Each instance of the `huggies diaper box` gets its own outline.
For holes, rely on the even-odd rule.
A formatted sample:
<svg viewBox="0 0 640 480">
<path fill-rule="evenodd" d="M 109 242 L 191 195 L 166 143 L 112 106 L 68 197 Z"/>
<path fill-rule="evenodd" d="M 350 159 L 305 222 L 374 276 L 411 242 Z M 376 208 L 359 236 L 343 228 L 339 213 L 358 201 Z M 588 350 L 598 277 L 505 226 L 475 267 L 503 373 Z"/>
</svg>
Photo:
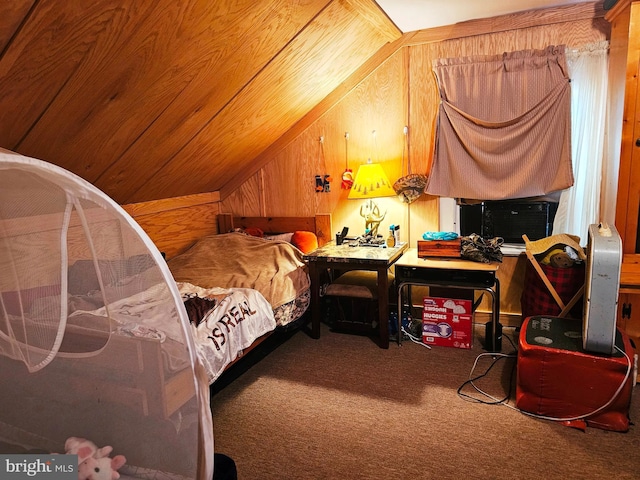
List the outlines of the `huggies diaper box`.
<svg viewBox="0 0 640 480">
<path fill-rule="evenodd" d="M 422 335 L 423 343 L 430 345 L 445 346 L 457 348 L 471 349 L 473 341 L 473 316 L 471 300 L 431 297 L 424 297 L 423 302 L 423 330 Z"/>
</svg>

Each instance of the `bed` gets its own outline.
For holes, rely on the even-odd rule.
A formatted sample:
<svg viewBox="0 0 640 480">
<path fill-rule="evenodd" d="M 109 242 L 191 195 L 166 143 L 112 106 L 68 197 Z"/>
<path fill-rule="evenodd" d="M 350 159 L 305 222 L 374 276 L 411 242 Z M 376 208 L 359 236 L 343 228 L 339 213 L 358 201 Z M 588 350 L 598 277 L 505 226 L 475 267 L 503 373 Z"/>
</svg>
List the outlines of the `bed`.
<svg viewBox="0 0 640 480">
<path fill-rule="evenodd" d="M 290 327 L 298 324 L 310 303 L 310 285 L 309 276 L 300 251 L 287 241 L 276 239 L 272 240 L 237 232 L 206 236 L 183 254 L 173 258 L 167 263 L 177 283 L 192 325 L 198 352 L 209 374 L 210 383 L 214 382 L 223 370 L 257 340 L 278 327 Z"/>
<path fill-rule="evenodd" d="M 309 278 L 300 251 L 280 235 L 297 231 L 313 232 L 319 243 L 325 243 L 330 231 L 330 217 L 236 217 L 226 214 L 218 214 L 217 231 L 179 247 L 173 237 L 170 244 L 157 235 L 153 225 L 165 225 L 162 212 L 156 212 L 156 219 L 142 222 L 152 239 L 157 236 L 159 250 L 174 253 L 167 263 L 177 283 L 191 321 L 197 350 L 207 372 L 209 383 L 215 382 L 222 372 L 263 341 L 278 328 L 296 328 L 307 320 L 303 315 L 310 303 Z M 70 268 L 69 317 L 62 350 L 71 353 L 103 349 L 101 355 L 78 364 L 73 358 L 59 358 L 47 373 L 50 379 L 58 373 L 70 387 L 85 396 L 125 405 L 147 416 L 156 416 L 168 419 L 193 396 L 192 371 L 172 353 L 172 333 L 156 327 L 154 316 L 164 314 L 150 309 L 148 301 L 156 292 L 146 291 L 123 296 L 121 284 L 119 294 L 124 299 L 109 305 L 108 314 L 100 298 L 94 298 L 97 282 L 91 260 L 77 260 Z M 108 316 L 117 321 L 116 335 L 109 335 Z M 102 268 L 129 269 L 127 265 L 112 265 L 106 260 L 101 263 Z M 139 271 L 145 257 L 135 256 L 130 258 L 137 266 L 134 270 Z M 259 228 L 265 239 L 241 233 Z M 35 313 L 40 293 L 35 292 L 36 301 L 26 307 Z M 188 217 L 183 210 L 180 221 L 186 222 Z M 107 370 L 96 366 L 106 364 L 113 365 Z M 200 217 L 201 211 L 196 211 L 193 217 Z"/>
<path fill-rule="evenodd" d="M 327 215 L 316 218 L 235 218 L 231 215 L 218 215 L 218 230 L 180 249 L 173 249 L 174 255 L 166 261 L 176 281 L 190 319 L 198 353 L 207 371 L 209 383 L 215 382 L 222 372 L 263 341 L 278 328 L 295 328 L 303 324 L 310 297 L 310 282 L 301 251 L 280 236 L 288 231 L 312 231 L 321 245 L 327 237 Z M 92 263 L 88 260 L 81 260 L 70 266 L 71 276 L 79 286 L 70 285 L 70 313 L 62 351 L 77 352 L 104 349 L 98 357 L 77 364 L 72 358 L 58 358 L 54 369 L 48 369 L 47 374 L 50 379 L 58 372 L 71 388 L 86 396 L 124 405 L 145 415 L 168 419 L 193 397 L 192 372 L 180 359 L 180 354 L 173 355 L 172 332 L 157 327 L 154 317 L 163 315 L 150 307 L 149 300 L 158 292 L 146 291 L 124 296 L 122 300 L 108 305 L 108 314 L 99 299 L 92 298 L 96 280 L 82 275 L 80 271 Z M 110 335 L 105 319 L 109 317 L 117 322 L 116 335 Z M 242 233 L 257 228 L 265 234 L 263 238 Z M 144 258 L 135 257 L 129 261 L 144 262 Z M 96 366 L 106 364 L 113 366 L 108 370 Z M 146 228 L 153 235 L 154 230 L 147 221 Z M 101 266 L 106 269 L 111 267 L 106 261 Z M 159 247 L 162 252 L 164 245 L 161 241 Z"/>
<path fill-rule="evenodd" d="M 241 266 L 224 266 L 216 272 L 210 271 L 210 259 L 201 251 L 204 237 L 210 251 L 227 260 L 243 256 L 227 242 L 241 239 L 272 248 L 289 244 L 281 238 L 254 238 L 232 231 L 258 229 L 264 233 L 313 232 L 321 245 L 331 232 L 329 217 L 282 219 L 277 218 L 239 219 L 219 213 L 220 202 L 213 193 L 127 206 L 136 223 L 112 199 L 84 180 L 52 164 L 14 154 L 0 154 L 0 271 L 0 374 L 3 384 L 11 387 L 0 390 L 0 452 L 19 448 L 26 452 L 62 453 L 69 436 L 87 438 L 99 446 L 114 446 L 114 454 L 126 455 L 126 475 L 148 478 L 212 478 L 213 437 L 209 383 L 232 362 L 275 329 L 299 324 L 308 301 L 308 280 L 300 252 L 289 245 L 286 249 L 294 264 L 286 271 L 279 260 L 272 269 L 291 283 L 270 287 L 269 268 L 250 262 L 244 274 L 239 274 Z M 210 360 L 209 373 L 195 343 L 203 324 L 208 343 L 235 347 L 218 363 Z M 230 330 L 248 329 L 249 334 L 236 341 Z M 198 265 L 207 272 L 205 277 L 196 276 Z M 250 259 L 269 257 L 262 253 L 252 253 Z M 233 270 L 232 277 L 224 279 L 224 271 Z M 191 323 L 187 310 L 196 315 Z"/>
<path fill-rule="evenodd" d="M 302 250 L 309 250 L 309 234 L 318 246 L 326 243 L 331 227 L 330 215 L 319 215 L 315 217 L 235 217 L 230 214 L 219 214 L 217 218 L 218 233 L 206 235 L 181 252 L 168 259 L 168 266 L 177 282 L 194 329 L 197 347 L 208 371 L 210 384 L 214 382 L 224 370 L 262 342 L 277 328 L 294 328 L 301 325 L 310 302 L 310 281 L 307 268 L 302 259 Z M 208 302 L 215 303 L 215 308 L 209 310 Z"/>
</svg>

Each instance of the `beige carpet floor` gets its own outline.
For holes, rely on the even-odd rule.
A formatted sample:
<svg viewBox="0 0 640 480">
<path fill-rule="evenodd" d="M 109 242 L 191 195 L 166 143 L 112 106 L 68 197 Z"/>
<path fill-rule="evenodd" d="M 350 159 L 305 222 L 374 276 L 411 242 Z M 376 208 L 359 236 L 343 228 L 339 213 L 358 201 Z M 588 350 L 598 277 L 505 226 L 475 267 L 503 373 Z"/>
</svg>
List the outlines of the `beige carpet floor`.
<svg viewBox="0 0 640 480">
<path fill-rule="evenodd" d="M 436 346 L 431 350 L 410 342 L 383 350 L 366 337 L 330 332 L 324 325 L 321 338 L 315 341 L 301 330 L 212 397 L 216 451 L 227 454 L 235 460 L 240 479 L 634 479 L 640 478 L 640 432 L 634 424 L 626 434 L 590 428 L 585 432 L 550 421 L 533 418 L 506 406 L 481 404 L 461 398 L 456 391 L 468 378 L 477 355 L 485 353 L 478 340 L 471 351 Z M 478 384 L 484 391 L 499 399 L 508 394 L 515 360 L 507 358 L 499 361 Z M 636 391 L 630 409 L 631 421 L 637 421 L 640 413 Z M 494 357 L 480 357 L 475 374 L 486 370 Z M 511 353 L 512 346 L 504 340 L 503 353 Z M 515 383 L 513 379 L 511 397 L 515 397 Z M 477 396 L 475 391 L 465 388 L 464 392 Z M 505 334 L 513 336 L 513 329 L 505 329 Z"/>
</svg>

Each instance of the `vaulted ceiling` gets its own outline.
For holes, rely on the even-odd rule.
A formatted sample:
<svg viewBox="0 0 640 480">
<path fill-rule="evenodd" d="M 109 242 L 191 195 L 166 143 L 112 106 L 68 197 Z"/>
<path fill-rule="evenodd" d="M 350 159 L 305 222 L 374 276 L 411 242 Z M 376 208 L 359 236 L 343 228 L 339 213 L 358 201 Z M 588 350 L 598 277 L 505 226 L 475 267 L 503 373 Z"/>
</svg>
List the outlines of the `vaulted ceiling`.
<svg viewBox="0 0 640 480">
<path fill-rule="evenodd" d="M 0 2 L 0 146 L 62 166 L 97 185 L 119 203 L 125 203 L 218 190 L 252 163 L 255 158 L 356 70 L 382 46 L 400 37 L 401 33 L 372 0 L 272 0 L 268 2 L 249 0 L 156 0 L 152 1 L 106 0 L 76 1 L 60 0 L 12 0 Z"/>
<path fill-rule="evenodd" d="M 345 90 L 365 65 L 395 50 L 406 38 L 374 0 L 88 0 L 4 0 L 0 4 L 0 147 L 57 164 L 92 182 L 121 204 L 212 191 L 230 192 L 256 171 L 256 166 L 310 111 L 332 107 L 325 99 L 333 92 Z M 577 0 L 522 0 L 540 2 L 572 3 Z M 523 2 L 509 2 L 514 11 Z"/>
</svg>

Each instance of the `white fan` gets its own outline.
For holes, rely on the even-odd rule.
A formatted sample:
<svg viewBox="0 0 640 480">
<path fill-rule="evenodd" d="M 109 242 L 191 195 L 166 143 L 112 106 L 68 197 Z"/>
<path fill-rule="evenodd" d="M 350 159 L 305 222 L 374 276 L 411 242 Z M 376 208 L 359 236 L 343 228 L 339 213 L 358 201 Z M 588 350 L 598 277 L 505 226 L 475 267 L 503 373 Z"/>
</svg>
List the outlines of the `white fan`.
<svg viewBox="0 0 640 480">
<path fill-rule="evenodd" d="M 585 277 L 583 328 L 583 347 L 585 351 L 607 354 L 612 354 L 614 350 L 616 331 L 616 323 L 621 264 L 622 260 L 622 241 L 614 225 L 610 226 L 605 223 L 590 225 L 588 231 L 587 258 L 586 262 Z"/>
</svg>

